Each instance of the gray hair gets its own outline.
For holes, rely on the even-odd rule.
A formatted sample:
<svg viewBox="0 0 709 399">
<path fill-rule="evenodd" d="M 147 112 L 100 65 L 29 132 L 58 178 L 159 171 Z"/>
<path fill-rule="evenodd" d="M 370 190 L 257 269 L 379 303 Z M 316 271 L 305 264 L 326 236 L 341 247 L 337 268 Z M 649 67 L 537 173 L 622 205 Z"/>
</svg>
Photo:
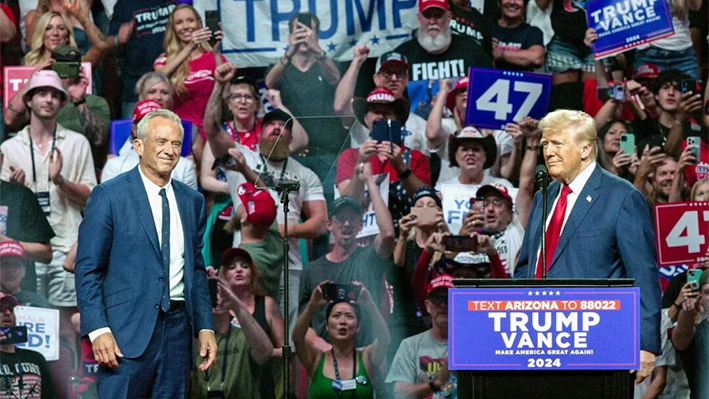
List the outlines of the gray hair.
<svg viewBox="0 0 709 399">
<path fill-rule="evenodd" d="M 136 138 L 144 142 L 148 135 L 148 126 L 151 120 L 155 118 L 160 117 L 167 119 L 177 124 L 179 130 L 184 138 L 184 129 L 180 117 L 173 112 L 169 110 L 165 109 L 158 109 L 152 112 L 151 112 L 141 119 L 138 123 L 136 128 L 137 132 L 136 134 Z"/>
</svg>

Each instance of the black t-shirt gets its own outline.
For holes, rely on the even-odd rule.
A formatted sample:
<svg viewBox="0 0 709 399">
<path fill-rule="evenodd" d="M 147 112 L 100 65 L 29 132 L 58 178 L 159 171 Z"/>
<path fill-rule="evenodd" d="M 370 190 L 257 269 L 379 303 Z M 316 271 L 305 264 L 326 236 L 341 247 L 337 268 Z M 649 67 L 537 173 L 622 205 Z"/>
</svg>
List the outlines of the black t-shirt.
<svg viewBox="0 0 709 399">
<path fill-rule="evenodd" d="M 337 284 L 348 284 L 352 281 L 358 281 L 364 284 L 376 304 L 380 304 L 383 292 L 384 276 L 393 265 L 390 259 L 381 258 L 376 252 L 373 245 L 366 247 L 359 247 L 346 260 L 336 263 L 330 261 L 324 256 L 309 263 L 304 267 L 300 287 L 299 314 L 303 311 L 307 305 L 314 290 L 321 281 L 329 280 Z M 373 342 L 374 335 L 371 329 L 371 323 L 365 320 L 360 320 L 360 331 L 357 335 L 356 342 L 357 347 L 363 346 Z M 314 316 L 311 325 L 319 336 L 329 341 L 329 335 L 326 330 L 325 308 L 321 308 Z M 360 308 L 360 317 L 366 317 Z"/>
<path fill-rule="evenodd" d="M 493 25 L 493 37 L 498 38 L 498 47 L 506 52 L 511 52 L 521 50 L 526 50 L 536 45 L 544 47 L 543 39 L 543 35 L 540 29 L 532 26 L 526 23 L 514 28 L 504 28 L 497 23 Z M 531 66 L 526 67 L 506 62 L 502 60 L 497 60 L 496 67 L 500 69 L 511 70 L 533 71 L 535 69 Z"/>
<path fill-rule="evenodd" d="M 583 42 L 587 28 L 587 23 L 585 7 L 585 1 L 581 2 L 573 0 L 554 0 L 551 18 L 551 23 L 555 34 L 567 40 L 574 42 L 578 46 L 583 46 L 582 49 L 590 50 Z"/>
<path fill-rule="evenodd" d="M 0 206 L 7 207 L 6 235 L 13 240 L 36 243 L 49 243 L 55 234 L 42 210 L 34 193 L 27 187 L 5 181 L 0 181 Z M 22 291 L 36 292 L 36 278 L 34 262 L 26 262 L 26 275 L 22 282 Z"/>
<path fill-rule="evenodd" d="M 285 68 L 285 72 L 281 79 L 280 89 L 282 102 L 298 120 L 308 134 L 309 142 L 308 148 L 319 155 L 326 153 L 337 155 L 344 141 L 347 137 L 347 131 L 343 126 L 339 118 L 335 116 L 333 104 L 336 86 L 330 85 L 325 78 L 317 61 L 307 71 L 303 72 L 289 63 Z"/>
<path fill-rule="evenodd" d="M 468 11 L 461 8 L 451 2 L 450 5 L 453 17 L 450 24 L 453 33 L 458 34 L 472 38 L 482 46 L 489 58 L 492 58 L 492 49 L 493 25 L 489 19 L 474 8 Z"/>
<path fill-rule="evenodd" d="M 142 75 L 152 70 L 154 61 L 163 53 L 163 41 L 166 24 L 171 11 L 176 7 L 177 0 L 118 0 L 115 5 L 108 32 L 108 36 L 116 36 L 122 24 L 135 21 L 135 26 L 131 37 L 124 46 L 122 76 L 124 84 L 122 98 L 123 102 L 137 101 L 138 97 L 134 90 L 138 80 Z"/>
<path fill-rule="evenodd" d="M 14 399 L 18 398 L 29 399 L 54 399 L 57 397 L 47 363 L 43 356 L 37 352 L 15 347 L 16 352 L 12 353 L 0 352 L 0 399 Z"/>
</svg>

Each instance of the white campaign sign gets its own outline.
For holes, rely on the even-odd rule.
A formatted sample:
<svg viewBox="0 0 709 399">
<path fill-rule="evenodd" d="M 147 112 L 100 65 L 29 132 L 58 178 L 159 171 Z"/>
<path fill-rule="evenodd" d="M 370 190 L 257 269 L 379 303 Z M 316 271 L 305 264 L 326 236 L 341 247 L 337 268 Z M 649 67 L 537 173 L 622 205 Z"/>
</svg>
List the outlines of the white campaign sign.
<svg viewBox="0 0 709 399">
<path fill-rule="evenodd" d="M 55 309 L 38 308 L 34 307 L 16 306 L 15 313 L 17 320 L 17 325 L 22 326 L 26 326 L 28 330 L 28 342 L 24 344 L 19 344 L 16 346 L 39 352 L 49 361 L 58 360 L 60 344 L 59 339 L 59 311 Z"/>
</svg>

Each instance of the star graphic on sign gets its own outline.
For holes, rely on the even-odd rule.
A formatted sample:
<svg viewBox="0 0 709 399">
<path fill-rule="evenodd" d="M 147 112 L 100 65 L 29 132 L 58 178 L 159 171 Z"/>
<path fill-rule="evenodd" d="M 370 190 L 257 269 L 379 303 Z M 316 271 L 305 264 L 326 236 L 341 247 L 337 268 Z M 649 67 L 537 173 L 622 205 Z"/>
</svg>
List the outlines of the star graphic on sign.
<svg viewBox="0 0 709 399">
<path fill-rule="evenodd" d="M 356 39 L 352 39 L 349 43 L 350 47 L 352 47 L 356 46 L 357 42 Z"/>
<path fill-rule="evenodd" d="M 556 291 L 556 295 L 559 296 L 560 296 L 561 292 L 560 294 L 560 291 Z"/>
<path fill-rule="evenodd" d="M 533 294 L 532 290 L 531 292 L 530 290 L 528 293 L 528 296 L 532 296 Z"/>
<path fill-rule="evenodd" d="M 553 291 L 549 291 L 549 295 L 552 296 L 554 295 L 554 292 Z"/>
<path fill-rule="evenodd" d="M 331 42 L 327 45 L 328 49 L 328 52 L 334 52 L 336 48 L 336 45 L 332 42 Z"/>
<path fill-rule="evenodd" d="M 536 291 L 535 294 L 537 296 L 539 296 L 540 292 L 538 291 Z"/>
<path fill-rule="evenodd" d="M 379 44 L 379 39 L 376 35 L 374 36 L 370 39 L 373 45 L 375 44 Z"/>
<path fill-rule="evenodd" d="M 542 295 L 545 296 L 547 295 L 547 292 L 546 291 L 542 291 Z"/>
</svg>

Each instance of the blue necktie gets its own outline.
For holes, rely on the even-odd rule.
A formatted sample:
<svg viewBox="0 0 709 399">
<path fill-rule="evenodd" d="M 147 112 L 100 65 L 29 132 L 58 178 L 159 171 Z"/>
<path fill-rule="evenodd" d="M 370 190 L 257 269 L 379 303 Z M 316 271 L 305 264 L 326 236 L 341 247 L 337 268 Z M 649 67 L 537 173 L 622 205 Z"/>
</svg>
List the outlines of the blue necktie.
<svg viewBox="0 0 709 399">
<path fill-rule="evenodd" d="M 169 294 L 170 278 L 169 268 L 170 262 L 170 210 L 165 188 L 161 188 L 159 194 L 162 198 L 162 243 L 161 250 L 164 273 L 164 283 L 163 296 L 161 302 L 161 307 L 164 312 L 168 312 L 170 308 L 170 292 Z"/>
</svg>

